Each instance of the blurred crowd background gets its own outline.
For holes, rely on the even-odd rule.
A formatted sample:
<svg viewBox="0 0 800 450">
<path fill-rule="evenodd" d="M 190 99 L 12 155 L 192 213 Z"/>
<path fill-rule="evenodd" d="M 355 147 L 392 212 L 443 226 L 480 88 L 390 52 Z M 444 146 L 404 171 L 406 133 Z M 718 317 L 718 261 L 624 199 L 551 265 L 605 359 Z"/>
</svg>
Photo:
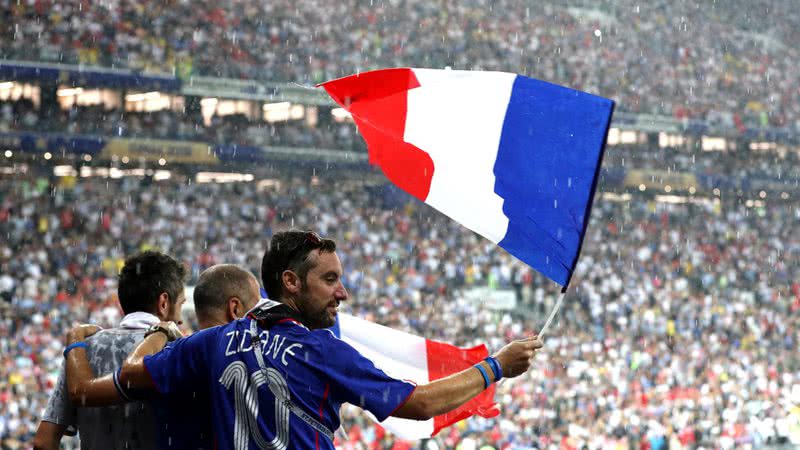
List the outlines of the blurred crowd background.
<svg viewBox="0 0 800 450">
<path fill-rule="evenodd" d="M 706 152 L 698 138 L 662 146 L 657 132 L 609 147 L 588 233 L 570 293 L 531 372 L 498 385 L 499 418 L 466 420 L 421 443 L 398 440 L 353 408 L 343 407 L 338 449 L 628 449 L 632 450 L 778 448 L 800 445 L 800 239 L 798 193 L 798 149 L 789 144 L 737 142 L 729 147 Z M 186 81 L 197 75 L 307 85 L 368 69 L 400 66 L 511 71 L 616 99 L 618 113 L 697 120 L 726 129 L 777 128 L 800 132 L 799 16 L 790 0 L 732 0 L 723 2 L 545 1 L 530 3 L 507 0 L 423 1 L 227 0 L 221 3 L 180 0 L 22 0 L 0 3 L 0 59 L 103 67 L 174 75 Z M 171 254 L 190 267 L 190 287 L 202 270 L 216 263 L 237 263 L 258 274 L 264 247 L 274 231 L 292 228 L 313 229 L 337 241 L 351 298 L 343 310 L 391 327 L 463 346 L 485 343 L 491 350 L 540 329 L 561 289 L 492 244 L 418 202 L 394 191 L 373 171 L 304 162 L 301 167 L 227 167 L 256 174 L 248 182 L 197 184 L 197 167 L 169 163 L 170 179 L 155 179 L 150 172 L 119 178 L 54 174 L 55 158 L 15 160 L 9 149 L 0 165 L 0 450 L 28 448 L 60 368 L 64 331 L 82 321 L 112 326 L 120 319 L 115 278 L 126 256 L 152 247 Z M 363 155 L 366 149 L 352 121 L 267 120 L 254 114 L 202 114 L 201 109 L 132 110 L 122 103 L 54 105 L 26 95 L 0 95 L 0 134 L 47 132 L 78 136 L 194 141 L 212 144 L 332 150 Z M 621 185 L 618 178 L 634 170 L 691 174 L 712 184 L 672 199 L 658 198 L 646 182 Z M 64 156 L 58 164 L 93 165 L 98 161 Z M 782 187 L 776 190 L 747 189 L 757 181 Z M 186 332 L 197 329 L 190 310 L 186 312 Z M 69 438 L 64 448 L 78 449 L 78 439 Z"/>
<path fill-rule="evenodd" d="M 369 69 L 400 66 L 513 71 L 617 99 L 621 111 L 708 119 L 732 124 L 742 122 L 797 127 L 800 123 L 800 104 L 796 101 L 800 77 L 793 68 L 800 55 L 800 19 L 792 0 L 732 0 L 723 2 L 619 1 L 594 2 L 586 0 L 523 2 L 511 0 L 422 1 L 416 0 L 357 1 L 281 0 L 272 1 L 242 0 L 198 4 L 188 0 L 112 0 L 96 3 L 80 0 L 20 0 L 0 5 L 0 57 L 7 59 L 48 61 L 170 73 L 183 77 L 194 75 L 295 82 L 307 85 Z"/>
<path fill-rule="evenodd" d="M 654 448 L 726 448 L 784 442 L 799 432 L 797 416 L 800 399 L 800 361 L 796 350 L 800 333 L 799 232 L 795 225 L 800 217 L 796 203 L 776 201 L 759 208 L 748 208 L 734 202 L 664 204 L 643 197 L 624 202 L 598 200 L 569 299 L 560 313 L 532 372 L 499 385 L 497 398 L 503 413 L 496 420 L 472 419 L 444 431 L 434 440 L 440 448 L 549 448 L 552 443 L 559 448 Z M 4 177 L 0 183 L 0 310 L 0 355 L 0 437 L 29 443 L 60 365 L 64 331 L 74 323 L 88 321 L 112 327 L 119 320 L 115 276 L 127 254 L 154 247 L 168 252 L 191 267 L 191 283 L 203 269 L 220 262 L 241 264 L 257 274 L 263 250 L 273 231 L 293 227 L 313 228 L 338 240 L 350 297 L 345 310 L 385 325 L 464 346 L 485 343 L 492 349 L 539 329 L 560 289 L 490 243 L 416 201 L 387 210 L 380 190 L 342 187 L 339 178 L 287 178 L 277 187 L 260 190 L 253 184 L 200 184 L 83 178 L 70 181 L 33 175 Z M 352 409 L 347 409 L 341 448 L 414 448 L 415 444 L 399 442 Z M 507 310 L 491 308 L 463 294 L 477 287 L 514 293 L 516 306 Z"/>
</svg>

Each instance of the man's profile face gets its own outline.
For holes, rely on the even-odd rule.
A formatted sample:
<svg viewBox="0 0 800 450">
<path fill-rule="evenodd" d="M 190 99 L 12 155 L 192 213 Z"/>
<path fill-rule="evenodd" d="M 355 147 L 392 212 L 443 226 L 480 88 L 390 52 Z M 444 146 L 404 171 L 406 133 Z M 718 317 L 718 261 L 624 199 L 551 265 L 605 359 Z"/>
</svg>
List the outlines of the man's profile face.
<svg viewBox="0 0 800 450">
<path fill-rule="evenodd" d="M 176 324 L 181 325 L 182 323 L 182 308 L 185 301 L 185 293 L 181 291 L 178 296 L 177 301 L 173 304 L 169 304 L 166 320 L 175 322 Z"/>
<path fill-rule="evenodd" d="M 312 329 L 328 328 L 334 325 L 336 318 L 339 303 L 347 299 L 348 294 L 341 281 L 342 269 L 341 263 L 335 252 L 321 252 L 317 249 L 310 252 L 309 257 L 314 259 L 315 263 L 303 281 L 297 305 L 305 324 Z"/>
</svg>

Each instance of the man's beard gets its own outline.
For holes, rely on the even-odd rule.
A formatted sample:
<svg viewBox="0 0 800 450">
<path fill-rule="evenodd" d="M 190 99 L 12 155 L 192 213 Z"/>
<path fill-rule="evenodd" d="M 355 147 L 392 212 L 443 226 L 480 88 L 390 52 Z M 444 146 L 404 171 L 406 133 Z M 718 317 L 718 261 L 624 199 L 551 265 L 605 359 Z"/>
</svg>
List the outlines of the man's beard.
<svg viewBox="0 0 800 450">
<path fill-rule="evenodd" d="M 302 324 L 311 329 L 318 329 L 329 328 L 335 324 L 335 319 L 331 317 L 327 310 L 328 307 L 327 303 L 320 311 L 309 311 L 310 299 L 304 285 L 301 291 L 298 304 L 299 312 Z"/>
</svg>

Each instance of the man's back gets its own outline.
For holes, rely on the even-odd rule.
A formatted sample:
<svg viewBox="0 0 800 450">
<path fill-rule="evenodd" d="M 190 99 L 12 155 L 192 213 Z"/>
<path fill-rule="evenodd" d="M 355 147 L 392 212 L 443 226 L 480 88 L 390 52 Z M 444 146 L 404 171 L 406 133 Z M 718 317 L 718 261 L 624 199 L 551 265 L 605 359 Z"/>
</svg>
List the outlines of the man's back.
<svg viewBox="0 0 800 450">
<path fill-rule="evenodd" d="M 267 330 L 259 328 L 256 332 L 260 337 L 263 370 L 254 349 L 251 319 L 243 319 L 224 326 L 212 328 L 175 342 L 159 353 L 145 358 L 145 364 L 159 392 L 166 394 L 186 393 L 201 388 L 207 389 L 214 407 L 211 412 L 217 449 L 247 448 L 251 444 L 264 448 L 333 448 L 331 436 L 339 426 L 338 414 L 341 403 L 348 402 L 369 410 L 382 421 L 402 403 L 415 387 L 411 384 L 390 378 L 327 330 L 310 331 L 294 321 L 280 322 Z"/>
<path fill-rule="evenodd" d="M 62 372 L 42 420 L 67 426 L 69 434 L 77 426 L 82 450 L 107 449 L 146 449 L 155 448 L 154 429 L 154 421 L 151 408 L 143 403 L 135 402 L 117 406 L 92 408 L 79 408 L 80 404 L 71 404 L 62 369 Z M 115 371 L 143 338 L 144 330 L 136 329 L 114 328 L 101 331 L 87 339 L 87 357 L 95 374 L 100 375 Z"/>
</svg>

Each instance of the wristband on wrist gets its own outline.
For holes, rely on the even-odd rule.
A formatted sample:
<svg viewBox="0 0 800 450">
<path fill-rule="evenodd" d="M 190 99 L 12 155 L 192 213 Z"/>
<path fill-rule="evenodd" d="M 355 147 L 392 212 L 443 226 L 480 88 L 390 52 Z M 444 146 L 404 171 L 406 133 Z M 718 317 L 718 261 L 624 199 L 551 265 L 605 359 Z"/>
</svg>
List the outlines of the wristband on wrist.
<svg viewBox="0 0 800 450">
<path fill-rule="evenodd" d="M 66 347 L 62 355 L 66 358 L 69 352 L 74 349 L 77 348 L 82 348 L 87 349 L 88 345 L 84 342 L 83 341 L 79 341 L 69 345 Z"/>
<path fill-rule="evenodd" d="M 157 324 L 150 327 L 145 333 L 144 338 L 146 338 L 153 334 L 158 333 L 163 333 L 167 339 L 167 341 L 173 341 L 174 339 L 171 334 L 169 329 L 164 327 L 159 324 Z"/>
<path fill-rule="evenodd" d="M 474 365 L 473 367 L 477 368 L 481 374 L 484 380 L 484 389 L 488 388 L 490 384 L 489 378 L 485 368 L 479 363 L 479 364 Z"/>
<path fill-rule="evenodd" d="M 503 378 L 502 368 L 497 360 L 493 356 L 489 356 L 484 359 L 491 368 L 494 375 L 495 381 L 496 382 Z"/>
</svg>

